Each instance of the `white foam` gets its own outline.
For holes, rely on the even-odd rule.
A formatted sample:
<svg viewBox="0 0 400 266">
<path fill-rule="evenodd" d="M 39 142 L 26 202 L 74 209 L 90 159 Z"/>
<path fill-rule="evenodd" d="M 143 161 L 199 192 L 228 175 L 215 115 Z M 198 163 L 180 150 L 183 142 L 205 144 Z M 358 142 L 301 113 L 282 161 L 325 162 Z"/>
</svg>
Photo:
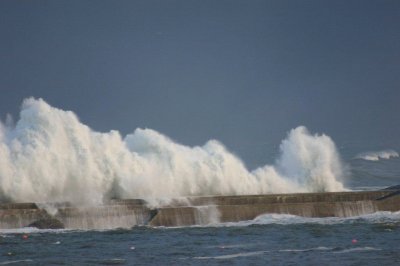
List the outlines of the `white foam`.
<svg viewBox="0 0 400 266">
<path fill-rule="evenodd" d="M 375 247 L 358 247 L 354 248 L 351 248 L 338 251 L 332 252 L 335 253 L 344 253 L 357 252 L 374 251 L 379 251 L 382 249 L 373 248 Z"/>
<path fill-rule="evenodd" d="M 33 227 L 22 227 L 24 228 L 8 229 L 0 229 L 0 234 L 3 234 L 0 236 L 5 236 L 8 234 L 24 234 L 43 233 L 59 233 L 70 232 L 74 230 L 66 229 L 40 229 Z"/>
<path fill-rule="evenodd" d="M 381 151 L 376 151 L 366 152 L 358 154 L 355 158 L 357 159 L 361 159 L 371 161 L 378 161 L 381 159 L 389 159 L 399 157 L 399 153 L 393 150 L 383 150 Z"/>
<path fill-rule="evenodd" d="M 280 252 L 295 252 L 295 253 L 299 252 L 303 252 L 318 251 L 330 251 L 334 249 L 335 248 L 329 247 L 320 246 L 320 247 L 304 249 L 289 249 L 277 250 Z"/>
<path fill-rule="evenodd" d="M 277 252 L 297 253 L 306 252 L 330 252 L 338 254 L 341 253 L 360 252 L 377 251 L 382 250 L 377 248 L 371 247 L 357 247 L 344 249 L 340 250 L 335 250 L 337 249 L 332 247 L 318 246 L 320 247 L 301 249 L 285 249 L 273 251 L 274 250 L 266 250 L 247 252 L 242 252 L 230 254 L 215 256 L 204 256 L 194 257 L 194 259 L 204 260 L 209 259 L 216 259 L 218 260 L 231 259 L 239 257 L 243 257 L 258 256 L 262 255 L 266 253 Z"/>
<path fill-rule="evenodd" d="M 0 265 L 18 264 L 25 263 L 33 262 L 33 260 L 31 259 L 25 259 L 21 260 L 17 260 L 7 261 L 0 262 Z"/>
<path fill-rule="evenodd" d="M 248 252 L 242 252 L 230 254 L 215 256 L 210 256 L 194 257 L 194 259 L 199 259 L 203 260 L 208 259 L 215 259 L 219 260 L 226 259 L 231 259 L 239 257 L 243 257 L 258 256 L 262 255 L 266 253 L 275 252 L 284 252 L 297 253 L 301 252 L 320 251 L 324 252 L 327 251 L 331 251 L 335 248 L 325 247 L 315 247 L 317 248 L 299 249 L 284 249 L 275 251 L 269 250 L 254 251 Z"/>
<path fill-rule="evenodd" d="M 252 220 L 245 221 L 235 222 L 222 223 L 216 226 L 240 226 L 261 225 L 276 224 L 281 225 L 304 224 L 320 224 L 325 225 L 340 224 L 363 223 L 373 223 L 377 224 L 382 223 L 396 223 L 400 222 L 400 211 L 398 212 L 376 212 L 376 213 L 359 216 L 349 217 L 331 217 L 319 218 L 303 217 L 294 215 L 284 214 L 267 214 L 261 215 Z"/>
<path fill-rule="evenodd" d="M 213 248 L 226 249 L 231 249 L 242 248 L 247 247 L 256 246 L 259 244 L 253 243 L 250 244 L 248 243 L 244 244 L 227 244 L 223 245 L 225 244 L 214 246 L 216 245 L 210 246 L 207 248 L 211 248 L 215 249 Z"/>
<path fill-rule="evenodd" d="M 270 251 L 256 251 L 254 252 L 243 252 L 231 254 L 226 255 L 214 256 L 195 257 L 193 258 L 196 259 L 230 259 L 240 257 L 258 256 L 268 252 Z"/>
<path fill-rule="evenodd" d="M 123 138 L 117 130 L 106 133 L 95 132 L 80 122 L 74 113 L 54 108 L 41 99 L 28 98 L 24 101 L 19 119 L 14 126 L 9 118 L 7 123 L 0 124 L 0 198 L 18 202 L 62 202 L 67 201 L 75 203 L 98 204 L 112 198 L 141 198 L 149 200 L 204 195 L 231 195 L 302 192 L 338 191 L 345 190 L 340 180 L 343 176 L 342 166 L 333 141 L 327 135 L 311 135 L 304 126 L 292 129 L 280 146 L 281 154 L 275 165 L 266 165 L 249 172 L 242 161 L 216 140 L 211 140 L 202 146 L 189 147 L 177 143 L 160 133 L 150 129 L 138 129 Z"/>
</svg>

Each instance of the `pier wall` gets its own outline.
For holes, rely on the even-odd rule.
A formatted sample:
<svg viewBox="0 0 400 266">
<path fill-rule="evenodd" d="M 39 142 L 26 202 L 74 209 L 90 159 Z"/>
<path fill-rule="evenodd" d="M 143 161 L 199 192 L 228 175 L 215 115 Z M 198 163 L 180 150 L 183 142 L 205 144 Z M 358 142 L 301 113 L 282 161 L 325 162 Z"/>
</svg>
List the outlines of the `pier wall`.
<svg viewBox="0 0 400 266">
<path fill-rule="evenodd" d="M 380 190 L 382 191 L 354 192 L 313 193 L 230 196 L 191 197 L 184 201 L 180 200 L 172 201 L 169 205 L 156 208 L 149 208 L 144 200 L 137 199 L 119 200 L 114 200 L 105 205 L 76 207 L 66 203 L 62 204 L 10 203 L 0 204 L 0 228 L 20 228 L 39 224 L 42 228 L 57 228 L 61 227 L 75 229 L 99 229 L 128 228 L 139 225 L 160 226 L 181 226 L 214 224 L 222 222 L 234 222 L 254 219 L 260 215 L 268 213 L 289 214 L 307 217 L 344 217 L 355 216 L 372 213 L 379 211 L 400 211 L 400 192 L 396 190 Z"/>
</svg>

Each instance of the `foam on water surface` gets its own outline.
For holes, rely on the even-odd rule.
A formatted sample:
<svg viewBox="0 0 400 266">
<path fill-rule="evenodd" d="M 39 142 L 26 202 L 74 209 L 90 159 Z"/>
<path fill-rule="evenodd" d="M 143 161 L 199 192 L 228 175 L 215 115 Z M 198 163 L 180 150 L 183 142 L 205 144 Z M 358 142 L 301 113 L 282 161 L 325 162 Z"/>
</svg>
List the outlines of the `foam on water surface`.
<svg viewBox="0 0 400 266">
<path fill-rule="evenodd" d="M 400 223 L 400 211 L 398 212 L 378 212 L 359 216 L 347 217 L 331 217 L 319 218 L 303 217 L 294 215 L 286 214 L 267 214 L 261 215 L 252 220 L 236 222 L 221 223 L 217 226 L 240 226 L 262 225 L 275 224 L 282 225 L 305 224 L 313 224 L 330 225 L 339 224 L 362 223 L 370 223 L 374 224 L 387 223 Z"/>
</svg>

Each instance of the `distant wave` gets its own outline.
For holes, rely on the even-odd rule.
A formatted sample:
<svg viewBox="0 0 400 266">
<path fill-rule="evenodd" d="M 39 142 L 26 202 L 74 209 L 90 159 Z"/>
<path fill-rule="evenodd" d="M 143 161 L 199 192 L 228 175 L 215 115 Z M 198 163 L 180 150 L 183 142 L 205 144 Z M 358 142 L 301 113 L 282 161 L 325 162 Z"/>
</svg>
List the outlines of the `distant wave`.
<svg viewBox="0 0 400 266">
<path fill-rule="evenodd" d="M 361 159 L 371 161 L 378 161 L 381 159 L 388 159 L 392 158 L 399 157 L 399 153 L 393 150 L 383 150 L 381 151 L 373 151 L 369 152 L 361 153 L 356 156 L 356 159 Z"/>
</svg>

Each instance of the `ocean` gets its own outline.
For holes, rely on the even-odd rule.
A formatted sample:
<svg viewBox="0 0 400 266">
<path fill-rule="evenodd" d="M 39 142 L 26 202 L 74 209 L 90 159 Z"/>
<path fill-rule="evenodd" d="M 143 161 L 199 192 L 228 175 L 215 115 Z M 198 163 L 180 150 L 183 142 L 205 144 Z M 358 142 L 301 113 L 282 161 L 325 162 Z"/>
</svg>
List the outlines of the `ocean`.
<svg viewBox="0 0 400 266">
<path fill-rule="evenodd" d="M 378 213 L 370 216 L 344 219 L 327 218 L 323 219 L 307 219 L 282 215 L 271 215 L 259 218 L 259 221 L 234 224 L 216 225 L 201 227 L 161 228 L 137 227 L 130 229 L 118 229 L 106 231 L 78 231 L 21 229 L 0 233 L 0 264 L 33 265 L 322 265 L 396 265 L 400 262 L 400 213 Z"/>
<path fill-rule="evenodd" d="M 374 190 L 400 184 L 400 156 L 395 150 L 355 151 L 341 159 L 335 144 L 328 135 L 313 134 L 301 126 L 291 130 L 279 146 L 280 153 L 272 164 L 249 170 L 239 158 L 216 140 L 211 140 L 202 146 L 190 147 L 177 143 L 160 133 L 149 129 L 138 129 L 124 137 L 116 130 L 106 133 L 96 132 L 80 122 L 74 113 L 52 107 L 42 100 L 30 99 L 24 101 L 19 120 L 15 123 L 0 123 L 0 201 L 5 202 L 67 202 L 79 206 L 86 203 L 97 204 L 111 198 L 144 198 L 154 206 L 162 203 L 150 199 L 210 195 L 236 195 L 356 190 Z M 259 216 L 253 220 L 234 223 L 213 223 L 200 226 L 178 227 L 173 228 L 140 226 L 107 230 L 41 230 L 33 228 L 0 229 L 0 265 L 359 265 L 400 265 L 400 212 L 379 212 L 359 217 L 339 218 L 306 218 L 289 215 L 267 214 Z"/>
<path fill-rule="evenodd" d="M 400 263 L 400 213 L 381 212 L 360 217 L 340 218 L 305 218 L 289 215 L 268 214 L 260 216 L 251 221 L 174 228 L 138 226 L 128 229 L 100 230 L 41 230 L 32 228 L 0 230 L 0 265 L 383 265 L 387 264 L 396 265 Z M 352 181 L 353 189 L 374 189 L 400 183 L 397 174 L 400 161 L 398 157 L 384 160 L 372 161 L 361 159 L 353 159 L 349 161 L 354 177 Z"/>
</svg>

